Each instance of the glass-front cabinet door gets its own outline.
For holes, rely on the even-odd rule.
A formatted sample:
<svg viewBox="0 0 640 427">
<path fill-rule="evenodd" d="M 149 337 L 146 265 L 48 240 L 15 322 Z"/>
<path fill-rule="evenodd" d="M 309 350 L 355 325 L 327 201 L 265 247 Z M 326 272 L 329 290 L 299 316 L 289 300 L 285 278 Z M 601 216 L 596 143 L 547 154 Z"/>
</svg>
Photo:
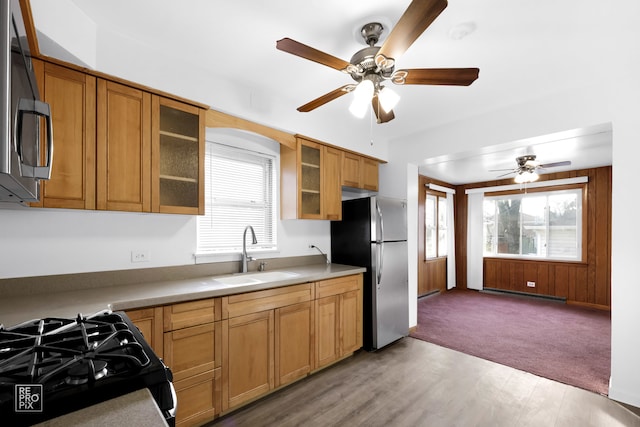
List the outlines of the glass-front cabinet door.
<svg viewBox="0 0 640 427">
<path fill-rule="evenodd" d="M 321 171 L 322 163 L 322 146 L 316 143 L 300 140 L 300 191 L 299 208 L 301 218 L 317 219 L 322 217 L 322 190 L 321 181 L 322 175 Z"/>
<path fill-rule="evenodd" d="M 153 96 L 152 128 L 153 132 L 152 159 L 152 212 L 167 213 L 204 214 L 204 111 L 200 108 L 157 96 Z"/>
</svg>

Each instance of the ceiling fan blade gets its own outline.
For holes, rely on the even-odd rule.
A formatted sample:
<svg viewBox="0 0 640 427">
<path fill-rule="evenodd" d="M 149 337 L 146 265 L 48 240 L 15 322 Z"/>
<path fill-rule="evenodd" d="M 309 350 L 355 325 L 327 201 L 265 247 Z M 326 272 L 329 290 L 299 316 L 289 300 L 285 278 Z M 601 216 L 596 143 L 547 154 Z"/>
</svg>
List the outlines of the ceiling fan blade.
<svg viewBox="0 0 640 427">
<path fill-rule="evenodd" d="M 397 84 L 435 85 L 449 85 L 468 86 L 478 78 L 479 72 L 479 68 L 442 68 L 438 69 L 417 69 L 399 70 L 395 72 L 402 77 L 402 72 L 406 72 L 405 78 L 396 82 L 392 77 L 392 81 Z"/>
<path fill-rule="evenodd" d="M 571 165 L 571 162 L 569 161 L 560 161 L 562 162 L 558 162 L 543 164 L 537 166 L 540 168 L 545 168 L 562 166 L 566 166 Z"/>
<path fill-rule="evenodd" d="M 500 178 L 505 176 L 510 175 L 514 173 L 518 172 L 518 170 L 511 170 L 513 171 L 503 174 L 499 175 L 495 178 Z"/>
<path fill-rule="evenodd" d="M 519 169 L 515 169 L 511 168 L 509 169 L 492 169 L 487 171 L 490 172 L 495 172 L 508 171 L 515 172 Z"/>
<path fill-rule="evenodd" d="M 413 0 L 384 42 L 377 54 L 377 57 L 381 55 L 388 59 L 392 59 L 397 60 L 413 43 L 439 15 L 447 6 L 447 0 Z"/>
<path fill-rule="evenodd" d="M 329 102 L 338 98 L 343 95 L 352 91 L 356 86 L 352 84 L 348 84 L 332 91 L 315 99 L 304 105 L 297 108 L 298 111 L 303 112 L 308 112 L 313 110 Z"/>
<path fill-rule="evenodd" d="M 372 107 L 376 115 L 378 124 L 386 123 L 394 119 L 395 117 L 393 110 L 387 112 L 380 106 L 378 95 L 374 95 L 372 99 Z"/>
<path fill-rule="evenodd" d="M 298 42 L 289 38 L 284 38 L 276 42 L 276 48 L 280 50 L 315 62 L 335 69 L 341 71 L 351 64 L 341 59 L 328 54 L 311 47 Z"/>
</svg>

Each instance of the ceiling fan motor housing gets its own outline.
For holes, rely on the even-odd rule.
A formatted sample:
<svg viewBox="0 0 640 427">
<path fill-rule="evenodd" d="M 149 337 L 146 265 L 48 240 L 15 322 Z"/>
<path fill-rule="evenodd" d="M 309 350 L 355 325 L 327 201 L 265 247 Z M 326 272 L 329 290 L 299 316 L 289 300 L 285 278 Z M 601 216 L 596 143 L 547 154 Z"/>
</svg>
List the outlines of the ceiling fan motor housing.
<svg viewBox="0 0 640 427">
<path fill-rule="evenodd" d="M 517 163 L 520 169 L 527 170 L 527 171 L 531 169 L 532 170 L 536 168 L 535 162 L 536 156 L 537 155 L 526 155 L 518 157 L 517 158 Z"/>
<path fill-rule="evenodd" d="M 375 23 L 369 23 L 363 26 L 361 32 L 362 36 L 368 47 L 361 49 L 352 56 L 350 63 L 353 67 L 349 67 L 346 71 L 350 73 L 353 79 L 359 82 L 365 79 L 369 79 L 378 84 L 384 78 L 389 79 L 395 70 L 392 62 L 390 67 L 381 67 L 376 62 L 376 56 L 381 47 L 375 45 L 378 41 L 383 30 L 382 24 L 374 22 Z"/>
</svg>

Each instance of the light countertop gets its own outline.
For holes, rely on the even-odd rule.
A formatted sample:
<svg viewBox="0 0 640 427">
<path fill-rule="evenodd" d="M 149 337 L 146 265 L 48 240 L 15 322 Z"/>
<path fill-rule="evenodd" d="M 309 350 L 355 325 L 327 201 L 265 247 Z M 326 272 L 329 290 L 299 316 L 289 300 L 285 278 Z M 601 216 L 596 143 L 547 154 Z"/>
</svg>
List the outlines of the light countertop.
<svg viewBox="0 0 640 427">
<path fill-rule="evenodd" d="M 0 323 L 8 327 L 30 320 L 51 317 L 74 318 L 79 314 L 88 315 L 107 309 L 118 311 L 228 295 L 316 281 L 365 272 L 366 268 L 335 264 L 312 264 L 300 266 L 288 267 L 277 270 L 295 273 L 297 276 L 281 280 L 275 280 L 238 286 L 230 286 L 219 283 L 215 279 L 228 276 L 208 276 L 179 280 L 162 281 L 56 292 L 7 296 L 0 299 Z"/>
<path fill-rule="evenodd" d="M 148 389 L 143 389 L 118 397 L 35 425 L 39 427 L 103 427 L 119 425 L 142 427 L 159 427 L 168 425 Z"/>
</svg>

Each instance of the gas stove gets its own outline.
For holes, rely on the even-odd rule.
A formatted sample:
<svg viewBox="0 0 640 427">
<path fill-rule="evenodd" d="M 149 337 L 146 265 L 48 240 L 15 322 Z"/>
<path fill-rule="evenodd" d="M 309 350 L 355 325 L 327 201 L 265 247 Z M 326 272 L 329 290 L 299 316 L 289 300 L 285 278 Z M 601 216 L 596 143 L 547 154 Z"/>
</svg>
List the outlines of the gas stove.
<svg viewBox="0 0 640 427">
<path fill-rule="evenodd" d="M 87 317 L 79 315 L 75 319 L 59 318 L 46 318 L 29 321 L 6 329 L 0 325 L 0 418 L 12 426 L 26 426 L 43 421 L 144 388 L 149 389 L 169 425 L 174 425 L 176 401 L 171 372 L 156 355 L 124 312 L 103 311 Z"/>
</svg>

